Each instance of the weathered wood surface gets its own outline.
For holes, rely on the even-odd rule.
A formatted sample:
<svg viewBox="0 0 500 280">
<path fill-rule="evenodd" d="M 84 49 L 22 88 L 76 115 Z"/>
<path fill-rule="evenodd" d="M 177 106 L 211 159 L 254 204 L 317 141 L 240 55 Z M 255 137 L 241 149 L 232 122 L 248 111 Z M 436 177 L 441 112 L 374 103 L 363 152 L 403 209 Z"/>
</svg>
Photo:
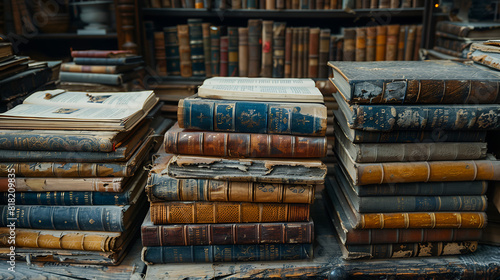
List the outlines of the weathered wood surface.
<svg viewBox="0 0 500 280">
<path fill-rule="evenodd" d="M 16 261 L 15 273 L 8 271 L 9 266 L 5 260 L 0 261 L 0 279 L 11 279 L 22 280 L 26 279 L 33 280 L 82 280 L 91 279 L 116 280 L 129 279 L 136 280 L 143 279 L 146 267 L 140 258 L 140 253 L 142 246 L 139 237 L 132 247 L 120 265 L 116 266 L 85 265 L 50 263 L 34 263 L 29 266 L 26 262 Z"/>
</svg>

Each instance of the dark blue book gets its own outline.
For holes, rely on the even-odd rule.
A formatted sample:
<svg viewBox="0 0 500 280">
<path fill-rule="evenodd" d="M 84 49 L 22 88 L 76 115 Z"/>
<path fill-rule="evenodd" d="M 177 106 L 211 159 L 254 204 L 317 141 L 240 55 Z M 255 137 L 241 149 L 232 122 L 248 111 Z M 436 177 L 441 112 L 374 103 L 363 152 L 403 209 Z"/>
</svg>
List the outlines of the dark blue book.
<svg viewBox="0 0 500 280">
<path fill-rule="evenodd" d="M 205 76 L 205 58 L 203 44 L 202 24 L 202 20 L 198 18 L 194 19 L 188 19 L 187 21 L 189 28 L 189 42 L 191 53 L 191 57 L 193 76 Z"/>
<path fill-rule="evenodd" d="M 171 27 L 166 27 L 163 29 L 164 33 L 165 43 L 166 58 L 167 66 L 167 76 L 180 76 L 180 63 L 179 44 L 177 34 L 177 29 L 176 25 Z"/>
</svg>

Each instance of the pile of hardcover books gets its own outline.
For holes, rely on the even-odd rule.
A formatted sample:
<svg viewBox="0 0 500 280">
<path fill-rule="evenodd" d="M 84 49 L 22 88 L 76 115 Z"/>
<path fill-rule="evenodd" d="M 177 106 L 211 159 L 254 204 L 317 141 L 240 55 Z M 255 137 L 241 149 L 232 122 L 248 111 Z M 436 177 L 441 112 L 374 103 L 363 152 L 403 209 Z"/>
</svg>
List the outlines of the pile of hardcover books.
<svg viewBox="0 0 500 280">
<path fill-rule="evenodd" d="M 15 56 L 12 49 L 12 44 L 7 42 L 1 42 L 0 38 L 0 90 L 1 94 L 0 105 L 0 112 L 4 112 L 14 107 L 19 104 L 32 93 L 39 90 L 54 88 L 56 80 L 58 79 L 61 62 L 57 61 L 44 62 L 31 60 L 28 56 Z"/>
<path fill-rule="evenodd" d="M 146 191 L 151 204 L 150 213 L 142 226 L 143 260 L 149 264 L 180 262 L 208 262 L 297 259 L 311 258 L 314 233 L 313 223 L 310 219 L 310 204 L 313 203 L 316 185 L 325 183 L 326 166 L 318 159 L 326 155 L 326 108 L 321 94 L 311 79 L 213 78 L 205 81 L 198 91 L 198 96 L 184 99 L 179 102 L 178 123 L 165 134 L 164 149 L 167 154 L 160 155 L 150 174 Z"/>
<path fill-rule="evenodd" d="M 487 205 L 486 195 L 487 180 L 500 180 L 500 162 L 486 152 L 485 136 L 487 130 L 498 130 L 500 126 L 500 115 L 498 76 L 479 68 L 450 61 L 421 61 L 417 62 L 329 62 L 334 74 L 332 81 L 339 91 L 334 95 L 340 107 L 334 112 L 336 141 L 335 150 L 340 163 L 334 176 L 327 179 L 325 200 L 335 226 L 338 232 L 346 258 L 382 258 L 447 255 L 474 252 L 487 221 L 485 212 Z"/>
<path fill-rule="evenodd" d="M 82 88 L 90 89 L 94 91 L 125 91 L 134 89 L 134 81 L 142 76 L 143 68 L 143 62 L 142 57 L 134 54 L 130 51 L 124 50 L 84 50 L 80 51 L 70 51 L 73 58 L 73 63 L 62 63 L 60 76 L 61 84 L 60 88 L 71 90 L 78 90 Z"/>
<path fill-rule="evenodd" d="M 15 246 L 15 257 L 33 261 L 49 261 L 75 263 L 108 264 L 119 264 L 147 212 L 147 204 L 144 188 L 148 176 L 142 166 L 151 155 L 155 140 L 153 126 L 157 126 L 151 118 L 152 112 L 158 112 L 157 99 L 152 91 L 130 92 L 112 92 L 91 94 L 83 92 L 68 92 L 64 90 L 48 90 L 34 93 L 20 105 L 0 115 L 0 207 L 0 235 L 10 237 L 0 239 L 0 247 Z M 9 252 L 3 250 L 0 256 L 10 258 Z"/>
</svg>

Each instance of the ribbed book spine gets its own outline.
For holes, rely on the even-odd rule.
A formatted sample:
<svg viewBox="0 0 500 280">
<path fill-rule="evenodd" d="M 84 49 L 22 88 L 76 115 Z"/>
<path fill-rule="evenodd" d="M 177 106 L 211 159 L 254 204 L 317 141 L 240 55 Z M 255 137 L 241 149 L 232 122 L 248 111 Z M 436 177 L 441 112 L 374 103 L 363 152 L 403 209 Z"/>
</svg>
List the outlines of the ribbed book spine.
<svg viewBox="0 0 500 280">
<path fill-rule="evenodd" d="M 165 27 L 164 29 L 166 60 L 167 76 L 180 76 L 180 60 L 179 45 L 179 41 L 177 35 L 177 27 L 173 26 L 174 27 Z"/>
<path fill-rule="evenodd" d="M 213 76 L 219 76 L 220 74 L 220 28 L 217 26 L 211 26 L 210 29 L 211 54 L 211 65 L 212 69 L 211 72 Z"/>
<path fill-rule="evenodd" d="M 238 57 L 238 49 L 239 45 L 238 40 L 238 28 L 236 27 L 228 27 L 228 76 L 232 77 L 236 77 L 240 76 L 238 70 L 239 70 Z"/>
<path fill-rule="evenodd" d="M 284 78 L 285 56 L 285 38 L 286 22 L 274 22 L 273 27 L 273 48 L 272 53 L 273 59 L 272 78 Z"/>
<path fill-rule="evenodd" d="M 189 43 L 190 47 L 191 55 L 192 68 L 193 76 L 205 76 L 205 62 L 203 40 L 202 23 L 202 19 L 188 19 L 189 33 Z"/>
</svg>

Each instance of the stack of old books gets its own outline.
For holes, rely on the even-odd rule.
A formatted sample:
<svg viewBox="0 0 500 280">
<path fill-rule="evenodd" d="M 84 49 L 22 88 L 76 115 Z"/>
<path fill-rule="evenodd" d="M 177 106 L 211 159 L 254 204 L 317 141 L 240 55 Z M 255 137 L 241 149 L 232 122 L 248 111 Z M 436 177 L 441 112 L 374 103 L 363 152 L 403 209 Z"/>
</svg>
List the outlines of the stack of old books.
<svg viewBox="0 0 500 280">
<path fill-rule="evenodd" d="M 113 92 L 89 94 L 84 92 L 69 92 L 62 90 L 37 91 L 15 108 L 0 115 L 0 201 L 0 233 L 5 238 L 0 238 L 1 256 L 9 258 L 23 258 L 29 261 L 50 261 L 76 263 L 118 264 L 124 255 L 147 211 L 146 195 L 143 190 L 148 176 L 142 165 L 150 157 L 154 142 L 153 129 L 148 114 L 156 109 L 157 99 L 152 91 L 132 92 Z"/>
<path fill-rule="evenodd" d="M 314 201 L 315 185 L 324 183 L 327 167 L 318 159 L 326 155 L 326 108 L 321 94 L 311 79 L 210 78 L 199 89 L 198 96 L 184 99 L 179 102 L 178 124 L 165 134 L 164 151 L 173 155 L 160 155 L 151 172 L 146 191 L 151 202 L 150 213 L 142 226 L 143 260 L 149 264 L 180 262 L 205 262 L 298 259 L 311 258 L 314 233 L 313 223 L 310 219 L 310 204 Z"/>
<path fill-rule="evenodd" d="M 418 62 L 373 62 L 367 63 L 329 62 L 333 72 L 333 82 L 339 91 L 334 95 L 340 107 L 334 112 L 336 120 L 335 127 L 336 142 L 335 150 L 340 163 L 334 178 L 329 178 L 326 188 L 328 207 L 342 244 L 346 258 L 384 258 L 462 254 L 475 251 L 483 229 L 487 221 L 485 212 L 487 205 L 486 194 L 487 180 L 500 180 L 500 163 L 486 153 L 485 131 L 500 129 L 498 76 L 472 66 L 449 61 L 422 61 Z"/>
<path fill-rule="evenodd" d="M 70 51 L 74 61 L 70 63 L 63 63 L 61 67 L 60 79 L 62 88 L 70 90 L 80 89 L 83 87 L 90 89 L 104 91 L 124 91 L 133 89 L 133 81 L 141 77 L 143 60 L 141 56 L 137 56 L 130 51 L 124 50 L 83 50 L 79 51 Z"/>
</svg>

